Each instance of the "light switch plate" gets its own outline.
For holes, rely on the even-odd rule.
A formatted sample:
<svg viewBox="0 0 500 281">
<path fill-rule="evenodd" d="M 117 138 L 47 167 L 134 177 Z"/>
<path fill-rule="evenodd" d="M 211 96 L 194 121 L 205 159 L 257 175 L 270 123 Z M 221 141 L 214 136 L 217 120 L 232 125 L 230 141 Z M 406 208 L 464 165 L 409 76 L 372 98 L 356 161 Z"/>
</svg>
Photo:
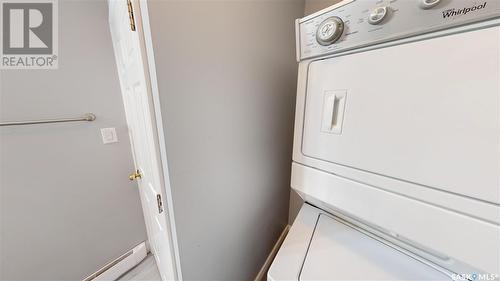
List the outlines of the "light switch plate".
<svg viewBox="0 0 500 281">
<path fill-rule="evenodd" d="M 107 144 L 119 142 L 118 141 L 116 130 L 115 128 L 100 128 L 101 132 L 103 144 Z"/>
</svg>

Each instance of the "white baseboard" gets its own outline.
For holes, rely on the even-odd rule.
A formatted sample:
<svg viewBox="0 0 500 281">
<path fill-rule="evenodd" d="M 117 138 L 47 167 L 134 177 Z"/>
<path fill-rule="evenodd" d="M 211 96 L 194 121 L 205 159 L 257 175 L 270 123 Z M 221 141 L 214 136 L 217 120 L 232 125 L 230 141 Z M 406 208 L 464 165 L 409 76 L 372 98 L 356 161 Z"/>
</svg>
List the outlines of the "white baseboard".
<svg viewBox="0 0 500 281">
<path fill-rule="evenodd" d="M 146 257 L 147 253 L 146 243 L 144 241 L 126 253 L 114 260 L 107 264 L 103 267 L 94 273 L 82 280 L 84 281 L 108 281 L 115 280 L 138 264 Z"/>
<path fill-rule="evenodd" d="M 284 229 L 268 256 L 265 262 L 261 268 L 259 272 L 255 278 L 254 281 L 259 281 L 263 280 L 266 276 L 265 276 L 271 265 L 273 260 L 276 255 L 286 236 L 290 228 L 290 225 L 287 225 Z"/>
</svg>

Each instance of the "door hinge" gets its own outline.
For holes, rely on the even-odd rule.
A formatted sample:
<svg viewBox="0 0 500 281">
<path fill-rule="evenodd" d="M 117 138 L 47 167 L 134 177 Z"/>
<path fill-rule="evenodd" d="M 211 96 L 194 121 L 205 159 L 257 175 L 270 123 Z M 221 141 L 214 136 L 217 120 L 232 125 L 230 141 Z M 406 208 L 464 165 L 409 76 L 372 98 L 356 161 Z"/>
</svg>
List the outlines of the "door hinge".
<svg viewBox="0 0 500 281">
<path fill-rule="evenodd" d="M 163 211 L 163 206 L 162 199 L 160 194 L 157 194 L 157 201 L 158 211 L 160 215 Z"/>
<path fill-rule="evenodd" d="M 131 0 L 127 0 L 128 12 L 129 13 L 130 27 L 132 31 L 135 31 L 136 29 L 134 14 L 133 8 L 132 6 L 132 2 Z"/>
</svg>

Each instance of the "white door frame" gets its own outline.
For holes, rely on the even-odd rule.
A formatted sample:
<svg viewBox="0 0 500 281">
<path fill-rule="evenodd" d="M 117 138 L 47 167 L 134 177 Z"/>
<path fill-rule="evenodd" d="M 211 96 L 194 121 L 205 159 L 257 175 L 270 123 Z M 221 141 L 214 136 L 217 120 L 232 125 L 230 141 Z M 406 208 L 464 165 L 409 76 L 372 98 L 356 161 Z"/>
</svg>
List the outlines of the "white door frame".
<svg viewBox="0 0 500 281">
<path fill-rule="evenodd" d="M 165 136 L 163 128 L 163 121 L 161 111 L 158 85 L 157 80 L 156 69 L 150 24 L 147 0 L 138 0 L 139 4 L 135 11 L 137 15 L 136 19 L 138 27 L 137 30 L 140 35 L 142 45 L 142 49 L 145 60 L 149 81 L 148 89 L 153 101 L 154 117 L 156 124 L 157 135 L 160 153 L 160 159 L 164 185 L 163 187 L 166 196 L 168 220 L 171 233 L 171 237 L 175 261 L 175 265 L 177 276 L 177 280 L 182 281 L 182 276 L 179 249 L 176 226 L 174 216 L 173 200 L 169 172 Z"/>
</svg>

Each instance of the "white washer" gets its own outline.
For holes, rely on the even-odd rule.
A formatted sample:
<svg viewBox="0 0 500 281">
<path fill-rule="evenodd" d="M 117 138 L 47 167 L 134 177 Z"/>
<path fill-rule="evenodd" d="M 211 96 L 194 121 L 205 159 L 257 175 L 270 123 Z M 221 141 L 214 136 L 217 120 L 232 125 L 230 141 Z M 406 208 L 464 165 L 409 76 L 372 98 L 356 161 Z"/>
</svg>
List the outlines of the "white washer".
<svg viewBox="0 0 500 281">
<path fill-rule="evenodd" d="M 268 280 L 438 280 L 453 279 L 490 280 L 499 278 L 500 270 L 500 0 L 348 0 L 296 21 L 299 72 L 291 185 L 306 202 L 292 226 L 268 273 Z"/>
</svg>

